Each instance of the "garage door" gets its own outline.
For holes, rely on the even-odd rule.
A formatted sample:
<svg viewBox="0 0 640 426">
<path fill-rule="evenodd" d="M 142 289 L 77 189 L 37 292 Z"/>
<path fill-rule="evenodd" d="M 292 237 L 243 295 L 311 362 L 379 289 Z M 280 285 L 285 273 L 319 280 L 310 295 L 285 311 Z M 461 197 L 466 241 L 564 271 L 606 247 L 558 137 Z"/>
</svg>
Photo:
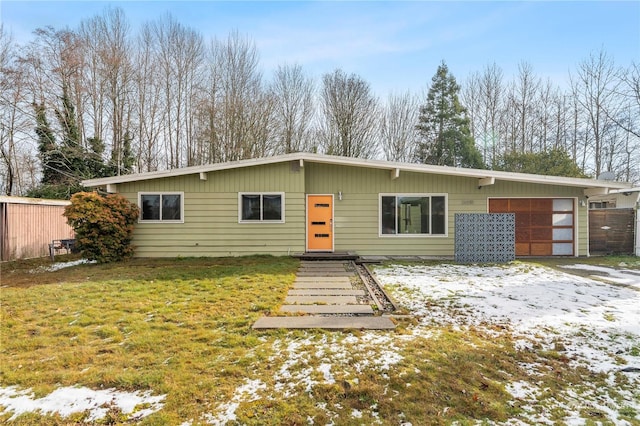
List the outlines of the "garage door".
<svg viewBox="0 0 640 426">
<path fill-rule="evenodd" d="M 516 256 L 540 256 L 563 255 L 574 255 L 574 216 L 575 212 L 573 199 L 567 198 L 491 198 L 489 202 L 489 213 L 515 213 L 516 225 Z"/>
</svg>

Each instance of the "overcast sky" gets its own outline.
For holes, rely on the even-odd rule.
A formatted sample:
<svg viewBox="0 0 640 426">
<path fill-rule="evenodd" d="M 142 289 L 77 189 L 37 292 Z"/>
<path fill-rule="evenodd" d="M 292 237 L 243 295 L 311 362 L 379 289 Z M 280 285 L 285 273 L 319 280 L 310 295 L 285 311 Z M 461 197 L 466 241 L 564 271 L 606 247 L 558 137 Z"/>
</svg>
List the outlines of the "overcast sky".
<svg viewBox="0 0 640 426">
<path fill-rule="evenodd" d="M 570 70 L 591 53 L 603 49 L 621 66 L 628 66 L 633 61 L 640 61 L 640 1 L 579 1 L 557 2 L 543 1 L 455 2 L 436 1 L 319 2 L 285 1 L 274 2 L 170 1 L 122 1 L 102 2 L 72 1 L 0 1 L 1 20 L 18 42 L 30 41 L 33 29 L 50 25 L 57 29 L 74 28 L 83 20 L 102 13 L 109 5 L 122 8 L 134 31 L 144 22 L 157 19 L 168 12 L 181 23 L 198 31 L 206 38 L 226 38 L 234 29 L 250 38 L 258 47 L 263 72 L 268 78 L 278 64 L 297 63 L 318 80 L 322 74 L 340 68 L 349 73 L 355 73 L 370 83 L 377 96 L 408 90 L 416 93 L 426 89 L 440 62 L 444 60 L 459 81 L 495 61 L 509 78 L 522 60 L 529 62 L 538 76 L 551 78 L 559 84 L 565 84 Z"/>
</svg>

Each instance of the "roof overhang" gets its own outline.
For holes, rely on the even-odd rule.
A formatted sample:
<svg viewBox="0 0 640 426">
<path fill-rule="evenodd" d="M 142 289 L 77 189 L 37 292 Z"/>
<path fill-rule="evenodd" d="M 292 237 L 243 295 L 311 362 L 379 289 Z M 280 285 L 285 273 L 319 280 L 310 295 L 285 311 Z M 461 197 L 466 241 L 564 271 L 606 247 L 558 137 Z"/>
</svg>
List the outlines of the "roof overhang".
<svg viewBox="0 0 640 426">
<path fill-rule="evenodd" d="M 104 187 L 110 184 L 113 191 L 116 184 L 196 174 L 202 180 L 206 180 L 209 172 L 258 166 L 293 161 L 298 163 L 299 167 L 303 167 L 305 162 L 389 170 L 391 179 L 398 179 L 403 172 L 422 173 L 466 177 L 478 179 L 478 188 L 493 185 L 498 181 L 505 181 L 554 185 L 584 188 L 586 197 L 590 194 L 607 194 L 614 190 L 629 190 L 633 185 L 626 183 L 590 179 L 539 175 L 487 170 L 409 163 L 404 163 L 317 154 L 307 153 L 294 153 L 275 156 L 219 163 L 175 169 L 85 180 L 81 184 L 88 187 Z"/>
<path fill-rule="evenodd" d="M 72 203 L 68 200 L 50 199 L 30 198 L 26 197 L 10 196 L 0 196 L 0 203 L 11 204 L 20 204 L 41 205 L 56 206 L 54 205 L 62 206 L 66 206 Z"/>
</svg>

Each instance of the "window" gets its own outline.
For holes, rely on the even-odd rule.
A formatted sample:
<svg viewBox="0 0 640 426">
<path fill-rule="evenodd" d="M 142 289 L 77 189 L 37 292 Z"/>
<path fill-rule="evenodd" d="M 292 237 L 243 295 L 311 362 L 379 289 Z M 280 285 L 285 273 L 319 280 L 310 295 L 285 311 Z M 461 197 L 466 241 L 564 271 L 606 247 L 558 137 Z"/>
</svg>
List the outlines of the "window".
<svg viewBox="0 0 640 426">
<path fill-rule="evenodd" d="M 399 236 L 424 235 L 446 235 L 446 195 L 409 194 L 404 195 L 381 195 L 380 204 L 380 235 L 390 236 L 395 235 Z"/>
<path fill-rule="evenodd" d="M 183 223 L 183 193 L 139 193 L 140 221 L 145 222 L 172 222 Z"/>
<path fill-rule="evenodd" d="M 263 222 L 284 223 L 284 193 L 239 193 L 239 222 Z"/>
</svg>

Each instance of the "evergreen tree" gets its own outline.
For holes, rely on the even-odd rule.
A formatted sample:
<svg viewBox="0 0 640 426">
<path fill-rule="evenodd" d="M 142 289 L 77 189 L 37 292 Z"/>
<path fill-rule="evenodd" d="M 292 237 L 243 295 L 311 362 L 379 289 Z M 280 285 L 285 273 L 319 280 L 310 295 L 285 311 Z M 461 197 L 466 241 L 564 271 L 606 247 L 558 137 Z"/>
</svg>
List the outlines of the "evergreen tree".
<svg viewBox="0 0 640 426">
<path fill-rule="evenodd" d="M 458 95 L 461 89 L 443 61 L 432 79 L 432 84 L 428 92 L 426 103 L 420 107 L 419 123 L 416 128 L 421 139 L 418 146 L 416 161 L 427 164 L 474 168 L 484 168 L 481 154 L 477 148 L 471 135 L 469 119 L 466 114 L 466 109 L 461 105 Z"/>
<path fill-rule="evenodd" d="M 42 176 L 41 185 L 28 191 L 27 196 L 37 198 L 69 199 L 74 193 L 87 190 L 80 185 L 81 180 L 99 177 L 109 176 L 115 173 L 117 167 L 112 168 L 105 165 L 103 157 L 104 145 L 100 139 L 95 137 L 86 139 L 90 149 L 85 149 L 82 143 L 81 135 L 77 122 L 75 108 L 68 94 L 66 85 L 63 90 L 61 111 L 56 109 L 55 113 L 62 130 L 62 143 L 56 143 L 54 134 L 47 120 L 44 105 L 33 103 L 36 117 L 36 127 L 35 131 L 38 138 L 38 146 L 39 154 L 42 164 Z M 133 163 L 131 151 L 131 140 L 125 142 L 125 148 L 127 152 L 127 163 L 130 170 Z"/>
<path fill-rule="evenodd" d="M 63 175 L 59 171 L 63 161 L 62 155 L 55 141 L 55 137 L 47 119 L 44 104 L 39 104 L 34 102 L 33 106 L 35 111 L 36 126 L 35 131 L 37 136 L 39 156 L 42 164 L 42 176 L 41 183 L 44 185 L 52 185 L 60 183 L 63 179 Z"/>
<path fill-rule="evenodd" d="M 554 176 L 575 177 L 583 178 L 587 177 L 564 149 L 552 149 L 551 150 L 535 153 L 520 153 L 514 151 L 503 155 L 498 158 L 494 167 L 496 170 Z"/>
<path fill-rule="evenodd" d="M 67 177 L 67 183 L 78 183 L 81 179 L 86 178 L 93 177 L 88 171 L 85 152 L 81 142 L 81 137 L 77 122 L 75 108 L 68 92 L 68 87 L 64 84 L 62 98 L 62 110 L 56 110 L 56 115 L 62 129 L 62 139 L 61 150 L 63 157 L 63 161 L 64 172 Z"/>
<path fill-rule="evenodd" d="M 135 158 L 133 154 L 132 143 L 132 137 L 129 131 L 125 131 L 121 148 L 112 150 L 109 172 L 108 175 L 117 175 L 128 174 L 133 171 L 133 166 L 135 163 Z"/>
</svg>

